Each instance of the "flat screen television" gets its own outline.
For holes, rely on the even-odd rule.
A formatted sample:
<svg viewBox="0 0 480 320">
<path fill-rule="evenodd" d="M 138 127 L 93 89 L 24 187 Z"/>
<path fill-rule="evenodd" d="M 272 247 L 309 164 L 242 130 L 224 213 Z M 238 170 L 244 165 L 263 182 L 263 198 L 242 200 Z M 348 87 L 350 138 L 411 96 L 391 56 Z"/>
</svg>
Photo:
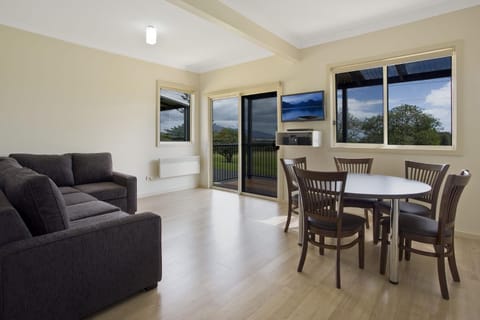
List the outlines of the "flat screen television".
<svg viewBox="0 0 480 320">
<path fill-rule="evenodd" d="M 281 97 L 281 118 L 282 122 L 307 121 L 325 120 L 324 103 L 324 91 L 315 91 L 313 92 L 299 93 L 295 94 L 283 95 Z"/>
</svg>

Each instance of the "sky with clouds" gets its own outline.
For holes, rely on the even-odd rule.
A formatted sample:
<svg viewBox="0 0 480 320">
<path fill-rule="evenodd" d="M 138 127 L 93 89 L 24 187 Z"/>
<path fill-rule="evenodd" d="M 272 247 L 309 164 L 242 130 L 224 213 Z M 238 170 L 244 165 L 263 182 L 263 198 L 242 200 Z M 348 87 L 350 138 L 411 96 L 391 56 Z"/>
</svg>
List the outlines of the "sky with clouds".
<svg viewBox="0 0 480 320">
<path fill-rule="evenodd" d="M 277 126 L 276 127 L 277 122 L 276 117 L 277 113 L 276 98 L 264 98 L 262 99 L 254 99 L 252 107 L 252 117 L 253 121 L 252 128 L 253 132 L 260 132 L 274 136 Z M 213 100 L 213 112 L 212 119 L 215 124 L 222 127 L 238 129 L 238 99 L 235 97 L 231 98 Z"/>
<path fill-rule="evenodd" d="M 232 97 L 234 98 L 229 98 L 214 100 L 212 108 L 213 112 L 212 116 L 213 122 L 217 125 L 222 127 L 229 128 L 238 129 L 238 105 L 237 107 L 238 97 Z"/>
<path fill-rule="evenodd" d="M 449 77 L 429 80 L 425 80 L 406 82 L 402 82 L 389 85 L 389 109 L 404 104 L 416 105 L 426 113 L 432 115 L 440 121 L 443 130 L 451 132 L 451 81 Z M 349 111 L 360 119 L 363 119 L 383 113 L 383 90 L 381 85 L 366 87 L 349 89 L 348 94 L 348 103 Z"/>
<path fill-rule="evenodd" d="M 160 131 L 165 132 L 170 129 L 174 127 L 178 126 L 184 123 L 184 114 L 177 110 L 174 109 L 170 110 L 164 110 L 161 112 L 160 123 Z M 188 106 L 190 103 L 190 95 L 185 96 L 185 93 L 178 91 L 167 89 L 162 88 L 160 91 L 162 97 L 165 97 L 172 100 L 176 101 L 181 110 L 183 106 Z"/>
</svg>

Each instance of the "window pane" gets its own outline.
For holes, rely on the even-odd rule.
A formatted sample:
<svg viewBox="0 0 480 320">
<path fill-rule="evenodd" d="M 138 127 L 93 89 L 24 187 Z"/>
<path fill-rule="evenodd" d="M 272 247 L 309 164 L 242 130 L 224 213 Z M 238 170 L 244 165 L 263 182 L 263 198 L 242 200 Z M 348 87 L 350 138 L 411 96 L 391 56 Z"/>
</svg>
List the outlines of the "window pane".
<svg viewBox="0 0 480 320">
<path fill-rule="evenodd" d="M 160 91 L 160 141 L 190 141 L 190 107 L 191 95 L 183 92 L 162 88 Z"/>
<path fill-rule="evenodd" d="M 337 133 L 337 142 L 352 143 L 383 143 L 383 75 L 382 68 L 374 68 L 335 74 L 337 98 L 336 96 L 337 123 L 336 127 Z"/>
<path fill-rule="evenodd" d="M 451 85 L 452 81 L 451 74 L 451 57 L 447 57 L 388 66 L 388 144 L 393 145 L 452 145 L 452 102 Z"/>
</svg>

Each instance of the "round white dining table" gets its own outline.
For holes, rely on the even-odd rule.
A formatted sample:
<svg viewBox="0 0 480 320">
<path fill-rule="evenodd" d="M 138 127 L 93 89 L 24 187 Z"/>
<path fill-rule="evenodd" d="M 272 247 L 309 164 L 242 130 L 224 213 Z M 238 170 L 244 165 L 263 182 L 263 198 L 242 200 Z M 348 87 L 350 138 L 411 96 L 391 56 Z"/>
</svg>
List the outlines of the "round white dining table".
<svg viewBox="0 0 480 320">
<path fill-rule="evenodd" d="M 383 175 L 359 174 L 348 173 L 346 182 L 344 195 L 349 197 L 366 198 L 377 198 L 391 201 L 391 218 L 390 220 L 391 226 L 389 252 L 389 279 L 391 283 L 398 284 L 399 279 L 398 274 L 398 228 L 399 206 L 399 200 L 411 197 L 418 197 L 431 191 L 430 185 L 417 181 L 399 177 Z M 303 233 L 303 217 L 300 221 L 300 237 Z"/>
</svg>

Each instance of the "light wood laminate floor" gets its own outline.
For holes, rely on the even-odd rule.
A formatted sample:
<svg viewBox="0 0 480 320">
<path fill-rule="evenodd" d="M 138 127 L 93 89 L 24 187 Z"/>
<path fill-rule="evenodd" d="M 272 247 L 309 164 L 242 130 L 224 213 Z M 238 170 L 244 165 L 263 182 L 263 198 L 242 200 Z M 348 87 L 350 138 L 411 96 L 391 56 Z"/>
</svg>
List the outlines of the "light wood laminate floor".
<svg viewBox="0 0 480 320">
<path fill-rule="evenodd" d="M 319 256 L 317 248 L 310 246 L 303 272 L 298 274 L 296 270 L 301 248 L 297 245 L 297 220 L 293 220 L 293 228 L 287 233 L 283 232 L 287 204 L 215 190 L 195 189 L 146 198 L 139 201 L 139 211 L 152 211 L 162 216 L 163 230 L 163 278 L 157 289 L 136 295 L 92 317 L 97 320 L 128 319 L 144 320 L 151 319 L 478 319 L 480 315 L 480 241 L 456 237 L 457 261 L 462 282 L 454 283 L 448 270 L 447 279 L 451 297 L 448 302 L 441 298 L 437 276 L 435 259 L 412 254 L 411 262 L 401 261 L 399 271 L 400 285 L 392 285 L 378 271 L 379 247 L 372 244 L 371 230 L 367 230 L 365 270 L 357 268 L 357 247 L 342 251 L 341 264 L 342 289 L 335 289 L 335 256 L 333 251 L 327 250 L 325 256 Z"/>
</svg>

